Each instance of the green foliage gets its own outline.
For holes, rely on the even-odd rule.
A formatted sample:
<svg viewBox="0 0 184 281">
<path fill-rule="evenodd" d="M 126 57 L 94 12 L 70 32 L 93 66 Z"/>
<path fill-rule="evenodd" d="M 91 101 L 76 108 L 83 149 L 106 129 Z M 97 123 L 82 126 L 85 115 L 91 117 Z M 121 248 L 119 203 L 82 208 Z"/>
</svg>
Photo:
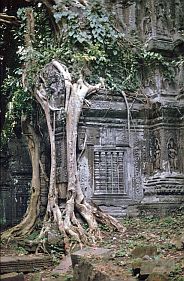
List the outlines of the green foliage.
<svg viewBox="0 0 184 281">
<path fill-rule="evenodd" d="M 123 257 L 127 256 L 126 249 L 123 247 L 121 247 L 116 253 L 116 257 Z"/>
<path fill-rule="evenodd" d="M 21 72 L 21 69 L 17 70 L 14 71 L 14 75 L 8 75 L 4 82 L 2 89 L 3 93 L 6 94 L 9 92 L 9 98 L 10 100 L 8 104 L 6 113 L 5 120 L 4 128 L 1 135 L 1 148 L 4 148 L 3 147 L 12 135 L 14 131 L 14 129 L 20 122 L 21 115 L 24 113 L 25 114 L 30 115 L 32 114 L 32 110 L 33 98 L 21 85 L 20 79 L 19 76 Z"/>
<path fill-rule="evenodd" d="M 18 255 L 24 255 L 28 254 L 28 251 L 27 250 L 20 246 L 16 246 L 15 248 L 15 252 L 16 251 Z"/>
<path fill-rule="evenodd" d="M 182 276 L 183 274 L 182 266 L 180 264 L 176 264 L 175 267 L 175 268 L 169 275 L 169 280 L 176 281 L 184 281 L 184 276 Z"/>
<path fill-rule="evenodd" d="M 140 84 L 139 75 L 138 75 L 140 68 L 138 63 L 139 57 L 138 53 L 134 49 L 138 42 L 132 42 L 131 44 L 125 39 L 123 34 L 117 30 L 114 26 L 110 16 L 106 12 L 99 2 L 95 1 L 88 8 L 84 8 L 80 16 L 71 10 L 67 9 L 65 5 L 57 7 L 54 15 L 57 22 L 62 26 L 64 26 L 64 33 L 61 34 L 68 52 L 72 50 L 71 57 L 72 69 L 74 73 L 78 75 L 81 70 L 86 78 L 89 82 L 96 82 L 99 78 L 100 75 L 105 78 L 107 88 L 115 90 L 119 90 L 126 89 L 135 91 Z"/>
<path fill-rule="evenodd" d="M 65 274 L 63 281 L 72 281 L 73 279 L 73 275 L 71 274 Z"/>
<path fill-rule="evenodd" d="M 89 227 L 87 223 L 83 223 L 82 225 L 84 229 L 84 230 L 88 230 Z"/>
<path fill-rule="evenodd" d="M 110 230 L 109 226 L 105 224 L 99 224 L 99 228 L 103 231 L 105 231 L 109 232 Z"/>
<path fill-rule="evenodd" d="M 46 11 L 41 3 L 37 3 L 34 7 L 34 34 L 30 34 L 30 31 L 27 25 L 26 8 L 19 9 L 17 15 L 21 23 L 20 27 L 14 31 L 14 37 L 18 45 L 16 69 L 9 71 L 3 86 L 3 93 L 10 97 L 4 133 L 4 139 L 11 135 L 13 126 L 20 122 L 20 117 L 23 112 L 30 115 L 33 110 L 33 96 L 36 77 L 38 72 L 48 63 L 53 59 L 57 59 L 67 65 L 74 81 L 78 78 L 81 73 L 89 83 L 95 83 L 99 81 L 99 76 L 105 79 L 106 88 L 115 91 L 120 91 L 124 90 L 131 91 L 136 91 L 141 85 L 142 70 L 151 67 L 159 65 L 167 72 L 167 76 L 172 79 L 173 74 L 170 70 L 172 65 L 160 54 L 147 51 L 135 36 L 132 36 L 130 40 L 122 33 L 117 30 L 114 24 L 113 19 L 106 11 L 99 1 L 94 1 L 86 7 L 82 6 L 79 8 L 72 6 L 73 1 L 63 1 L 54 7 L 53 17 L 59 28 L 59 34 L 55 35 L 52 29 L 50 20 Z M 26 44 L 26 37 L 28 33 L 31 40 L 30 44 Z"/>
<path fill-rule="evenodd" d="M 31 240 L 30 241 L 32 240 L 36 240 L 38 238 L 40 231 L 39 230 L 35 230 L 30 234 L 28 235 L 27 240 Z"/>
</svg>

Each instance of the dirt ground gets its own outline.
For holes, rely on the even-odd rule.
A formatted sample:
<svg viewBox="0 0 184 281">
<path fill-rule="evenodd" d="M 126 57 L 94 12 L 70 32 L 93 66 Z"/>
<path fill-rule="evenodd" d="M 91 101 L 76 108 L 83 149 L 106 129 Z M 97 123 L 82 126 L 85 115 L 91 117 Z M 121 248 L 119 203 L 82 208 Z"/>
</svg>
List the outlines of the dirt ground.
<svg viewBox="0 0 184 281">
<path fill-rule="evenodd" d="M 182 248 L 180 239 L 184 232 L 184 212 L 182 211 L 175 214 L 162 218 L 150 216 L 138 218 L 125 218 L 121 219 L 122 224 L 127 228 L 126 232 L 122 234 L 115 232 L 111 232 L 106 225 L 100 225 L 101 231 L 102 239 L 96 243 L 95 247 L 101 247 L 113 249 L 113 254 L 111 258 L 108 262 L 108 270 L 114 266 L 118 266 L 120 271 L 131 273 L 132 269 L 132 251 L 138 246 L 154 245 L 157 249 L 157 253 L 155 258 L 159 258 L 167 260 L 174 260 L 175 264 L 175 268 L 170 274 L 169 281 L 184 281 L 184 248 Z M 43 281 L 50 280 L 59 280 L 66 281 L 72 280 L 72 270 L 70 260 L 63 260 L 56 255 L 54 258 L 54 266 L 41 272 Z M 25 254 L 24 249 L 14 243 L 11 245 L 2 244 L 1 249 L 1 256 L 7 255 L 16 256 Z M 25 275 L 27 281 L 31 280 L 32 274 Z M 99 263 L 99 266 L 106 268 L 106 264 Z M 62 275 L 64 279 L 60 279 Z"/>
</svg>

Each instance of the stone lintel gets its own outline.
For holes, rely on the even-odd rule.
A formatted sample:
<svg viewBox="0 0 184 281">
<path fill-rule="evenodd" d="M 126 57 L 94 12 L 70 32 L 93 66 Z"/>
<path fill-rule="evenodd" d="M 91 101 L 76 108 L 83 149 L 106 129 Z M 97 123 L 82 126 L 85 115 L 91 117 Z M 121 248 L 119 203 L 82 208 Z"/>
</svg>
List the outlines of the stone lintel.
<svg viewBox="0 0 184 281">
<path fill-rule="evenodd" d="M 172 40 L 172 39 L 165 37 L 156 36 L 151 38 L 150 39 L 147 43 L 148 45 L 147 49 L 150 51 L 165 51 L 172 52 L 174 48 L 175 45 L 174 44 Z"/>
</svg>

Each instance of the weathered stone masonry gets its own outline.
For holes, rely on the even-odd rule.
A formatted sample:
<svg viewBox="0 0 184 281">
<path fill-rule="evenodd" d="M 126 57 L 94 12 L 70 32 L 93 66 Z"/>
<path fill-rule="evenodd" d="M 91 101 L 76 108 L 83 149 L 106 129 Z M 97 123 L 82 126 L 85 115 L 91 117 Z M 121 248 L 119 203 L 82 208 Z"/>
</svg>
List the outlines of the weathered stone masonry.
<svg viewBox="0 0 184 281">
<path fill-rule="evenodd" d="M 77 151 L 81 185 L 86 197 L 100 205 L 105 210 L 117 216 L 130 215 L 135 215 L 141 212 L 163 214 L 170 212 L 184 203 L 184 67 L 182 64 L 172 70 L 174 79 L 169 79 L 159 67 L 154 67 L 149 70 L 145 70 L 142 75 L 142 86 L 138 94 L 131 94 L 127 97 L 130 110 L 129 119 L 125 101 L 123 95 L 117 94 L 99 93 L 90 97 L 90 107 L 84 106 L 79 125 Z M 117 22 L 117 27 L 127 35 L 136 34 L 141 41 L 145 44 L 148 50 L 162 53 L 165 57 L 176 58 L 184 54 L 184 1 L 156 0 L 130 1 L 126 8 L 122 8 L 122 1 L 106 1 L 107 9 L 114 11 Z M 27 156 L 23 157 L 25 149 L 24 141 L 17 141 L 17 146 L 11 154 L 11 158 L 4 157 L 7 167 L 3 170 L 1 207 L 6 224 L 11 224 L 20 219 L 18 211 L 14 211 L 15 206 L 21 206 L 21 216 L 25 210 L 25 204 L 17 205 L 18 193 L 17 185 L 27 201 L 28 195 L 28 187 L 31 177 L 31 166 Z M 67 178 L 66 157 L 66 137 L 65 128 L 61 123 L 58 115 L 56 131 L 57 155 L 57 182 L 60 191 L 61 205 L 66 195 Z M 42 180 L 42 206 L 46 206 L 46 184 Z M 12 212 L 8 211 L 3 206 L 7 205 L 11 197 Z M 16 162 L 16 168 L 11 165 Z M 9 152 L 12 146 L 10 142 Z M 130 118 L 130 129 L 128 122 Z"/>
</svg>

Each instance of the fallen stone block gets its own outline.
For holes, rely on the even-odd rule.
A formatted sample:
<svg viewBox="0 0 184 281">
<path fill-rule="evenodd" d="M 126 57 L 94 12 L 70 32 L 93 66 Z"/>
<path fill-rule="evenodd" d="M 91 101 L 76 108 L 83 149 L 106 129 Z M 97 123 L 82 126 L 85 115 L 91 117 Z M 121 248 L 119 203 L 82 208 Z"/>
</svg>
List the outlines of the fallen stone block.
<svg viewBox="0 0 184 281">
<path fill-rule="evenodd" d="M 143 261 L 140 268 L 140 272 L 139 276 L 143 279 L 145 279 L 153 272 L 155 267 L 156 267 L 156 263 L 153 259 L 152 261 Z"/>
<path fill-rule="evenodd" d="M 171 244 L 175 246 L 177 250 L 184 250 L 184 234 L 182 234 L 182 235 L 174 237 L 171 241 Z"/>
<path fill-rule="evenodd" d="M 174 260 L 166 260 L 168 259 L 164 260 L 165 259 L 157 261 L 156 265 L 153 270 L 153 272 L 158 273 L 170 275 L 168 274 L 175 269 L 175 264 Z"/>
<path fill-rule="evenodd" d="M 164 277 L 169 275 L 170 272 L 174 270 L 175 266 L 175 262 L 172 260 L 164 260 L 166 259 L 160 260 L 153 260 L 155 259 L 150 260 L 146 260 L 138 258 L 132 262 L 132 270 L 134 275 L 136 275 L 138 274 L 141 279 L 142 280 L 146 279 L 149 276 L 154 273 L 159 276 L 159 273 L 161 277 L 163 275 Z"/>
<path fill-rule="evenodd" d="M 87 247 L 83 249 L 75 252 L 71 254 L 72 263 L 73 269 L 77 263 L 78 264 L 79 264 L 82 258 L 85 257 L 100 257 L 100 258 L 104 257 L 109 258 L 112 253 L 112 249 L 98 248 Z"/>
<path fill-rule="evenodd" d="M 110 265 L 109 268 L 107 263 L 104 267 L 103 264 L 104 263 L 96 265 L 91 262 L 89 261 L 91 260 L 84 259 L 84 260 L 79 263 L 80 264 L 75 265 L 73 273 L 73 281 L 87 281 L 85 280 L 92 281 L 134 281 L 138 280 L 131 276 L 124 272 L 123 274 L 120 269 L 121 268 L 116 267 L 114 268 Z"/>
<path fill-rule="evenodd" d="M 15 272 L 32 272 L 37 271 L 41 269 L 47 268 L 52 265 L 52 260 L 50 257 L 41 255 L 37 256 L 33 255 L 35 256 L 30 255 L 32 256 L 7 256 L 1 257 L 0 270 L 1 274 Z"/>
<path fill-rule="evenodd" d="M 134 249 L 133 250 L 131 253 L 132 257 L 137 258 L 141 258 L 145 256 L 153 257 L 157 255 L 157 247 L 153 245 L 145 245 L 143 246 L 138 246 Z"/>
<path fill-rule="evenodd" d="M 73 272 L 73 281 L 87 281 L 85 280 L 92 281 L 133 281 L 137 280 L 133 277 L 121 267 L 117 265 L 116 265 L 109 259 L 112 255 L 112 250 L 100 248 L 87 248 L 76 252 L 71 255 L 72 259 L 72 264 L 74 269 Z"/>
</svg>

